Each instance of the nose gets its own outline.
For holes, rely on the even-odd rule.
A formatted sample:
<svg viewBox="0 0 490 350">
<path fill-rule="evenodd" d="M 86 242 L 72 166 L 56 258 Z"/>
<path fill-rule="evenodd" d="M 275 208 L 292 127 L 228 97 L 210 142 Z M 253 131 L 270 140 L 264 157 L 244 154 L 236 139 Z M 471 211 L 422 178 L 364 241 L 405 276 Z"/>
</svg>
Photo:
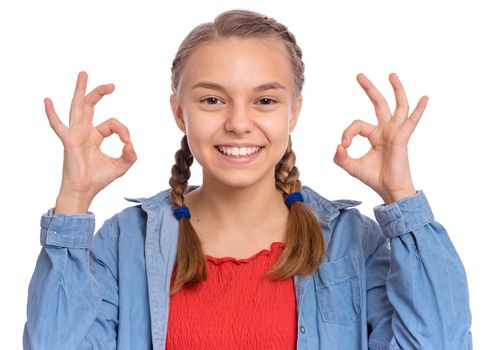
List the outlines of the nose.
<svg viewBox="0 0 490 350">
<path fill-rule="evenodd" d="M 251 116 L 251 111 L 243 104 L 235 104 L 229 109 L 225 124 L 225 128 L 227 132 L 232 132 L 238 134 L 243 134 L 248 133 L 252 131 L 254 125 Z"/>
</svg>

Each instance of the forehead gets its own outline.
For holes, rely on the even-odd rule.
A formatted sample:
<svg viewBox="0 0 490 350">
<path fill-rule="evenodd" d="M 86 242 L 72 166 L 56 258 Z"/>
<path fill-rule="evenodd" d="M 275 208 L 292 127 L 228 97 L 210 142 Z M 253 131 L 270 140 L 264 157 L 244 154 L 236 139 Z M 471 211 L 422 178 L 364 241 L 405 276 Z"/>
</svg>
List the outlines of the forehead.
<svg viewBox="0 0 490 350">
<path fill-rule="evenodd" d="M 183 70 L 181 83 L 182 91 L 200 81 L 208 81 L 217 83 L 231 90 L 249 89 L 270 81 L 277 81 L 291 90 L 294 79 L 291 64 L 286 48 L 278 39 L 270 38 L 219 38 L 200 46 L 188 58 Z"/>
</svg>

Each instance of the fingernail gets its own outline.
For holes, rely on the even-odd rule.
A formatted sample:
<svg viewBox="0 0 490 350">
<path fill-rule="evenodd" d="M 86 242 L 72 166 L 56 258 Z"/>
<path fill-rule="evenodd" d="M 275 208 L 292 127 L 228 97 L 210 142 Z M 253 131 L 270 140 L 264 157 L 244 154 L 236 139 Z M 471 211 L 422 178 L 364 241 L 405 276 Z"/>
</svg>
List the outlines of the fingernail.
<svg viewBox="0 0 490 350">
<path fill-rule="evenodd" d="M 345 147 L 347 147 L 348 143 L 348 140 L 344 138 L 343 140 L 342 138 L 342 145 Z"/>
</svg>

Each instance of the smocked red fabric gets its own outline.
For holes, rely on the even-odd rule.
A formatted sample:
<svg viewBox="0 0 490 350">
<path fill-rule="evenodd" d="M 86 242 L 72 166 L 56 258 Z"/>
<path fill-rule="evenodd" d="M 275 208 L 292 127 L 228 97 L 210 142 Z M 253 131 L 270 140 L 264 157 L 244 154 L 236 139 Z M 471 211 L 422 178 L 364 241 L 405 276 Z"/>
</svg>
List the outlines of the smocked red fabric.
<svg viewBox="0 0 490 350">
<path fill-rule="evenodd" d="M 273 242 L 269 250 L 265 249 L 246 259 L 238 259 L 230 257 L 217 258 L 206 255 L 208 274 L 207 280 L 199 284 L 182 289 L 170 298 L 169 316 L 167 332 L 166 349 L 172 350 L 195 349 L 211 350 L 236 349 L 250 349 L 287 350 L 296 348 L 297 321 L 295 291 L 293 277 L 278 281 L 269 280 L 265 274 L 277 260 L 284 248 L 284 242 Z M 175 269 L 171 281 L 173 285 Z"/>
</svg>

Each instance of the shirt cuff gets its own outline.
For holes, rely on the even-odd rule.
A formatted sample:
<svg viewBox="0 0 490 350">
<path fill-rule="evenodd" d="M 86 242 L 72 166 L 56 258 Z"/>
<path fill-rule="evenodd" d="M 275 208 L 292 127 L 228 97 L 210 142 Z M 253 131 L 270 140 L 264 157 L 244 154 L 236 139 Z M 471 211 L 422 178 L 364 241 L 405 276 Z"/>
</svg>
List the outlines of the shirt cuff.
<svg viewBox="0 0 490 350">
<path fill-rule="evenodd" d="M 374 213 L 377 221 L 380 226 L 383 233 L 387 238 L 391 238 L 411 232 L 433 221 L 434 217 L 431 208 L 423 191 L 419 191 L 414 195 L 386 205 L 379 205 L 374 208 Z"/>
<path fill-rule="evenodd" d="M 57 214 L 53 215 L 54 209 L 52 207 L 49 211 L 43 214 L 40 222 L 41 230 L 40 241 L 42 246 L 55 246 L 67 248 L 90 248 L 93 238 L 95 227 L 95 215 L 91 211 L 86 214 Z"/>
</svg>

